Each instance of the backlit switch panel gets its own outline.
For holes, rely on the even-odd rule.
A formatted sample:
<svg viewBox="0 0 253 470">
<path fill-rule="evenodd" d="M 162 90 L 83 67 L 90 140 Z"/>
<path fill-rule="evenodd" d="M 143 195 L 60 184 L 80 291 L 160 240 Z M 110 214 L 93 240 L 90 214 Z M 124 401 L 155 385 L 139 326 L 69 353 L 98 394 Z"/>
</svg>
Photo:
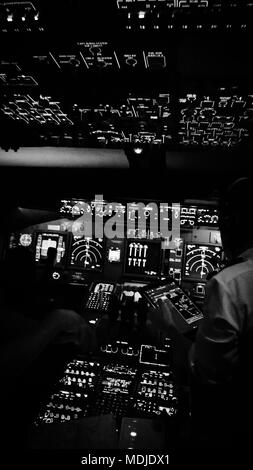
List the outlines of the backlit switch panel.
<svg viewBox="0 0 253 470">
<path fill-rule="evenodd" d="M 5 32 L 33 32 L 44 31 L 44 26 L 41 20 L 41 14 L 40 9 L 34 2 L 18 1 L 12 2 L 6 2 L 0 3 L 0 31 Z"/>
<path fill-rule="evenodd" d="M 182 145 L 222 146 L 231 147 L 246 140 L 249 136 L 249 132 L 248 127 L 253 109 L 253 94 L 247 97 L 237 96 L 221 95 L 217 97 L 208 96 L 200 97 L 193 94 L 189 94 L 179 99 L 180 111 L 180 119 L 179 142 Z"/>
<path fill-rule="evenodd" d="M 130 30 L 136 28 L 140 30 L 145 30 L 146 28 L 157 29 L 166 25 L 170 29 L 177 27 L 185 29 L 194 26 L 199 30 L 208 25 L 212 29 L 218 28 L 219 23 L 228 28 L 232 27 L 233 23 L 238 24 L 241 26 L 246 26 L 253 9 L 253 4 L 252 0 L 116 0 L 116 4 L 125 25 L 126 29 Z"/>
<path fill-rule="evenodd" d="M 29 95 L 14 94 L 13 99 L 2 105 L 2 110 L 5 115 L 14 120 L 19 121 L 23 121 L 29 124 L 41 124 L 72 125 L 73 123 L 62 110 L 59 102 L 53 101 L 50 96 L 45 97 L 41 95 L 38 99 L 34 99 Z"/>
</svg>

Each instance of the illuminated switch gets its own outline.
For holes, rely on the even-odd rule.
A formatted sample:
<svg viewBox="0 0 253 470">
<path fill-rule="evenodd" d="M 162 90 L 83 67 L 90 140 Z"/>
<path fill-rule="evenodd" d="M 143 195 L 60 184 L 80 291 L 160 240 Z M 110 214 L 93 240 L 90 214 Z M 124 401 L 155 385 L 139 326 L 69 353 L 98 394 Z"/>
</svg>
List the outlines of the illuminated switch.
<svg viewBox="0 0 253 470">
<path fill-rule="evenodd" d="M 145 19 L 146 13 L 146 11 L 139 11 L 138 14 L 138 18 L 141 20 Z"/>
</svg>

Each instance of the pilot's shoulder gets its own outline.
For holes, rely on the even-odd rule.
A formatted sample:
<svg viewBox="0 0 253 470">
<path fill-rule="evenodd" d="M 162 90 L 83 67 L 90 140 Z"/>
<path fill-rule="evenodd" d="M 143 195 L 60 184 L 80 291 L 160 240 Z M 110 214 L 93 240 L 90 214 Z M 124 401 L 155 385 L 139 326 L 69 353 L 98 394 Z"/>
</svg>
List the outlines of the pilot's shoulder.
<svg viewBox="0 0 253 470">
<path fill-rule="evenodd" d="M 249 278 L 253 281 L 253 259 L 246 259 L 248 260 L 243 260 L 239 262 L 225 268 L 217 274 L 214 278 L 217 282 L 224 284 L 228 284 L 231 282 L 243 279 L 245 280 Z"/>
</svg>

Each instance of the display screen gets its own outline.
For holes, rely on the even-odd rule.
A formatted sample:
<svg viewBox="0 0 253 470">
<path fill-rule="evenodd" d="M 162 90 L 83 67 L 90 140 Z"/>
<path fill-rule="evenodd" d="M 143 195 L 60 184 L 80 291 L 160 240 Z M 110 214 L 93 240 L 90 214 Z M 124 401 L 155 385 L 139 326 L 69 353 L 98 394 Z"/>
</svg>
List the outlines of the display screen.
<svg viewBox="0 0 253 470">
<path fill-rule="evenodd" d="M 149 365 L 162 366 L 164 367 L 169 366 L 171 361 L 171 357 L 169 349 L 158 349 L 154 346 L 148 345 L 141 345 L 140 356 L 140 363 Z"/>
<path fill-rule="evenodd" d="M 208 245 L 186 244 L 185 247 L 184 277 L 192 279 L 201 281 L 206 280 L 207 276 L 211 273 L 219 269 L 221 264 L 222 258 L 222 248 L 219 246 Z"/>
<path fill-rule="evenodd" d="M 109 246 L 107 246 L 107 254 L 106 258 L 109 263 L 119 263 L 122 261 L 122 257 L 124 245 L 124 240 L 120 240 L 116 239 L 117 240 L 110 240 Z"/>
<path fill-rule="evenodd" d="M 120 248 L 115 247 L 111 247 L 109 250 L 108 255 L 108 261 L 112 263 L 119 263 L 121 259 L 121 252 Z"/>
<path fill-rule="evenodd" d="M 155 307 L 159 309 L 159 299 L 166 303 L 166 300 L 173 304 L 177 311 L 186 322 L 190 324 L 203 317 L 203 314 L 191 300 L 177 284 L 173 282 L 172 283 L 152 288 L 146 290 L 145 293 Z"/>
<path fill-rule="evenodd" d="M 104 258 L 104 243 L 102 238 L 92 239 L 88 237 L 84 237 L 74 236 L 73 238 L 71 250 L 71 258 L 70 265 L 88 270 L 102 271 L 102 269 Z"/>
<path fill-rule="evenodd" d="M 157 276 L 159 273 L 160 268 L 161 252 L 161 246 L 160 242 L 158 242 L 143 240 L 138 241 L 136 240 L 128 240 L 127 243 L 125 265 L 125 274 Z"/>
<path fill-rule="evenodd" d="M 37 237 L 35 254 L 35 258 L 36 262 L 42 262 L 46 260 L 48 255 L 48 248 L 56 248 L 56 264 L 60 264 L 64 256 L 66 247 L 65 241 L 65 237 L 63 235 L 54 233 L 40 233 Z"/>
</svg>

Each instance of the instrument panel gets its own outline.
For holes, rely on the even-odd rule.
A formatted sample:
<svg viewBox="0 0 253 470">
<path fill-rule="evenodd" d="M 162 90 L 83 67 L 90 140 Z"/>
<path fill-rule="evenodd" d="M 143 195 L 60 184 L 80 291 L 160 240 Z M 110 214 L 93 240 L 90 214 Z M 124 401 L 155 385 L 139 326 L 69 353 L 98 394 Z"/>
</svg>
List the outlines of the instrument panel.
<svg viewBox="0 0 253 470">
<path fill-rule="evenodd" d="M 154 346 L 143 344 L 133 347 L 129 343 L 119 341 L 115 344 L 102 346 L 99 355 L 92 360 L 81 357 L 74 359 L 66 365 L 63 375 L 55 385 L 53 392 L 48 402 L 43 405 L 34 423 L 36 427 L 57 422 L 65 422 L 89 416 L 96 416 L 110 413 L 114 415 L 118 428 L 123 417 L 127 416 L 148 418 L 160 416 L 165 412 L 168 417 L 176 417 L 178 410 L 178 392 L 171 369 L 171 359 L 170 346 L 166 345 L 163 349 L 158 349 Z M 108 349 L 108 353 L 102 352 Z"/>
<path fill-rule="evenodd" d="M 119 282 L 130 279 L 146 281 L 171 277 L 194 297 L 203 298 L 205 293 L 205 285 L 208 278 L 222 267 L 223 254 L 218 226 L 218 206 L 200 203 L 175 205 L 163 202 L 149 203 L 123 201 L 116 203 L 106 201 L 96 196 L 95 200 L 62 200 L 59 207 L 59 220 L 29 227 L 21 232 L 11 234 L 8 241 L 8 247 L 22 246 L 33 252 L 37 267 L 41 270 L 46 263 L 50 251 L 55 254 L 54 267 L 55 271 L 53 279 L 64 283 L 81 284 L 85 281 L 91 280 Z M 161 234 L 161 227 L 164 223 L 171 232 L 174 211 L 180 216 L 180 237 L 176 238 L 174 247 L 167 247 Z M 101 236 L 95 236 L 94 224 L 98 221 L 100 231 L 102 230 Z M 118 233 L 113 231 L 117 225 Z M 110 223 L 110 231 L 108 232 L 108 223 Z"/>
<path fill-rule="evenodd" d="M 108 202 L 102 199 L 96 197 L 93 201 L 75 199 L 69 200 L 65 199 L 61 201 L 59 211 L 62 216 L 67 216 L 75 219 L 85 214 L 90 213 L 93 217 L 97 215 L 102 218 L 116 216 L 120 218 L 124 224 L 126 220 L 135 221 L 138 217 L 142 220 L 157 219 L 159 215 L 161 220 L 171 222 L 173 208 L 172 204 L 165 202 L 148 203 L 132 202 L 125 201 L 120 203 Z M 199 205 L 201 206 L 182 204 L 180 210 L 180 223 L 182 227 L 207 226 L 218 227 L 219 220 L 217 207 L 211 205 L 207 206 Z"/>
<path fill-rule="evenodd" d="M 58 422 L 65 422 L 94 415 L 114 414 L 118 427 L 125 416 L 151 418 L 166 414 L 176 419 L 179 402 L 174 378 L 170 368 L 171 351 L 146 337 L 142 338 L 146 304 L 142 288 L 155 281 L 174 279 L 175 288 L 167 294 L 177 307 L 187 327 L 193 328 L 202 317 L 201 311 L 208 277 L 221 267 L 223 259 L 220 234 L 218 228 L 218 206 L 199 202 L 178 204 L 157 201 L 153 203 L 133 201 L 109 202 L 97 197 L 93 200 L 64 199 L 59 206 L 59 218 L 28 227 L 20 232 L 10 234 L 6 248 L 23 247 L 32 253 L 35 260 L 37 280 L 42 279 L 54 255 L 54 262 L 50 274 L 50 300 L 55 298 L 52 283 L 56 286 L 56 300 L 83 314 L 89 323 L 95 325 L 99 317 L 104 314 L 113 315 L 114 323 L 117 334 L 110 339 L 111 343 L 103 345 L 95 358 L 75 360 L 68 364 L 61 379 L 56 383 L 49 401 L 43 405 L 35 422 L 36 426 Z M 167 244 L 161 234 L 161 226 L 166 224 L 172 234 L 174 217 L 179 223 L 180 231 L 173 247 Z M 126 343 L 131 335 L 131 344 Z"/>
<path fill-rule="evenodd" d="M 35 261 L 39 263 L 43 263 L 48 257 L 49 249 L 55 250 L 56 255 L 55 264 L 59 266 L 62 262 L 65 254 L 65 249 L 66 239 L 63 234 L 55 233 L 51 233 L 45 232 L 47 233 L 38 233 L 37 236 L 35 250 Z M 24 247 L 24 239 L 26 244 L 33 239 L 31 234 L 22 234 L 20 237 L 20 242 Z M 28 246 L 32 245 L 29 242 Z"/>
</svg>

